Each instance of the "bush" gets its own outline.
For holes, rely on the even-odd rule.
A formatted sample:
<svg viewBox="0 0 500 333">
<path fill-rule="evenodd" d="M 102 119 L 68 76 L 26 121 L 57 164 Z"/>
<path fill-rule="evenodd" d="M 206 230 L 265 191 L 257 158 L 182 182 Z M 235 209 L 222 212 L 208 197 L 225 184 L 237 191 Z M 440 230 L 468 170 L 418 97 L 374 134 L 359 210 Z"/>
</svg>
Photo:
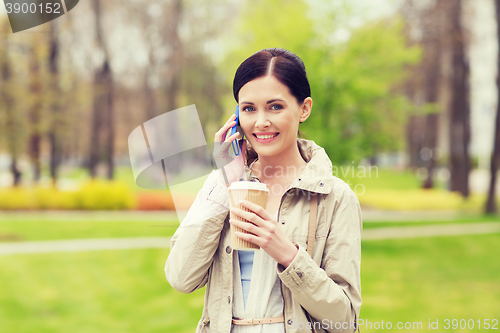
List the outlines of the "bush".
<svg viewBox="0 0 500 333">
<path fill-rule="evenodd" d="M 101 210 L 130 209 L 135 207 L 135 199 L 133 194 L 127 186 L 120 182 L 112 181 L 93 180 L 83 186 L 76 194 L 76 209 Z"/>
<path fill-rule="evenodd" d="M 133 209 L 136 205 L 136 201 L 133 193 L 127 186 L 119 182 L 111 181 L 94 180 L 85 184 L 78 191 L 61 191 L 56 188 L 45 188 L 41 187 L 27 188 L 10 188 L 0 189 L 0 209 L 5 210 L 15 210 L 24 209 L 28 210 L 49 209 L 81 209 L 98 210 L 121 209 Z"/>
<path fill-rule="evenodd" d="M 136 209 L 141 210 L 175 210 L 175 206 L 172 197 L 169 192 L 138 192 L 137 195 L 137 204 Z"/>
</svg>

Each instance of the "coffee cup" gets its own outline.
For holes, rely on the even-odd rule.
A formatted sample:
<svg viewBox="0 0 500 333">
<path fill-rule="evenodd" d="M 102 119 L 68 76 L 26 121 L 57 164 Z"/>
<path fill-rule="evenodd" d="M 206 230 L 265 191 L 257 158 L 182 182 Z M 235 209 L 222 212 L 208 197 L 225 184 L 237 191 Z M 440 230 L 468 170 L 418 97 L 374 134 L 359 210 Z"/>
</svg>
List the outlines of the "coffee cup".
<svg viewBox="0 0 500 333">
<path fill-rule="evenodd" d="M 266 208 L 269 190 L 267 188 L 266 184 L 258 182 L 238 181 L 236 182 L 232 182 L 228 189 L 231 208 L 236 207 L 246 211 L 252 211 L 239 204 L 240 200 L 246 200 L 256 204 L 265 209 Z M 230 229 L 231 241 L 233 249 L 238 250 L 257 250 L 261 248 L 258 245 L 234 236 L 236 231 L 249 234 L 247 231 L 231 224 Z M 230 218 L 248 223 L 253 223 L 232 213 L 230 208 Z"/>
</svg>

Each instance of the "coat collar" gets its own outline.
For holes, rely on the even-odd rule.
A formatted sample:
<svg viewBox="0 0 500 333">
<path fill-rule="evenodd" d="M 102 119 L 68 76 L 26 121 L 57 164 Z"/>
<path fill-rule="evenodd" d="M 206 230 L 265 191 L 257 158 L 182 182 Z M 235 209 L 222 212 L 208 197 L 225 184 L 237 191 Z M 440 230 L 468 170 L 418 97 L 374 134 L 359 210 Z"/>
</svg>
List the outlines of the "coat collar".
<svg viewBox="0 0 500 333">
<path fill-rule="evenodd" d="M 295 188 L 323 194 L 328 194 L 332 191 L 334 178 L 332 174 L 332 164 L 328 156 L 323 148 L 317 145 L 314 141 L 305 139 L 297 138 L 297 145 L 302 156 L 307 163 L 307 165 L 302 172 L 299 177 L 292 182 L 291 188 Z M 252 162 L 259 156 L 257 154 L 248 141 L 247 142 L 247 161 L 245 161 L 245 172 L 246 178 L 250 181 L 260 181 L 253 173 L 248 166 Z"/>
</svg>

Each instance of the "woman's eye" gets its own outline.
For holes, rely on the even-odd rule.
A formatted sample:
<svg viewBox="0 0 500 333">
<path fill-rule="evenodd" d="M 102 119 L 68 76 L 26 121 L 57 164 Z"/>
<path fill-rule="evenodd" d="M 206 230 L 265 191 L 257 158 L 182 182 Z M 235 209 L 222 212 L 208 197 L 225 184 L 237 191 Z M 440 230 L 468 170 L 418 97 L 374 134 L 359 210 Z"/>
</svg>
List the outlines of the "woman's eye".
<svg viewBox="0 0 500 333">
<path fill-rule="evenodd" d="M 272 110 L 278 110 L 282 109 L 282 106 L 277 104 L 273 105 L 271 107 Z"/>
<path fill-rule="evenodd" d="M 245 107 L 244 106 L 243 111 L 245 111 L 250 112 L 254 110 L 254 108 L 249 106 Z"/>
</svg>

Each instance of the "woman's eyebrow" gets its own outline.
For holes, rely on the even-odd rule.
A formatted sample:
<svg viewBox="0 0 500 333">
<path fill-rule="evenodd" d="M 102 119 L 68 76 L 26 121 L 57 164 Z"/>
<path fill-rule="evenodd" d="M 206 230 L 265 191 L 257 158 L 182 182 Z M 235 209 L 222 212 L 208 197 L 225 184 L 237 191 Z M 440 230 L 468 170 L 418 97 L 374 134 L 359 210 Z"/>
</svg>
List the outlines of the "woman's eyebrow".
<svg viewBox="0 0 500 333">
<path fill-rule="evenodd" d="M 280 99 L 273 99 L 268 101 L 265 103 L 268 104 L 275 102 L 276 101 L 286 102 L 284 100 Z M 244 101 L 239 104 L 247 104 L 254 105 L 254 103 L 246 101 Z"/>
</svg>

